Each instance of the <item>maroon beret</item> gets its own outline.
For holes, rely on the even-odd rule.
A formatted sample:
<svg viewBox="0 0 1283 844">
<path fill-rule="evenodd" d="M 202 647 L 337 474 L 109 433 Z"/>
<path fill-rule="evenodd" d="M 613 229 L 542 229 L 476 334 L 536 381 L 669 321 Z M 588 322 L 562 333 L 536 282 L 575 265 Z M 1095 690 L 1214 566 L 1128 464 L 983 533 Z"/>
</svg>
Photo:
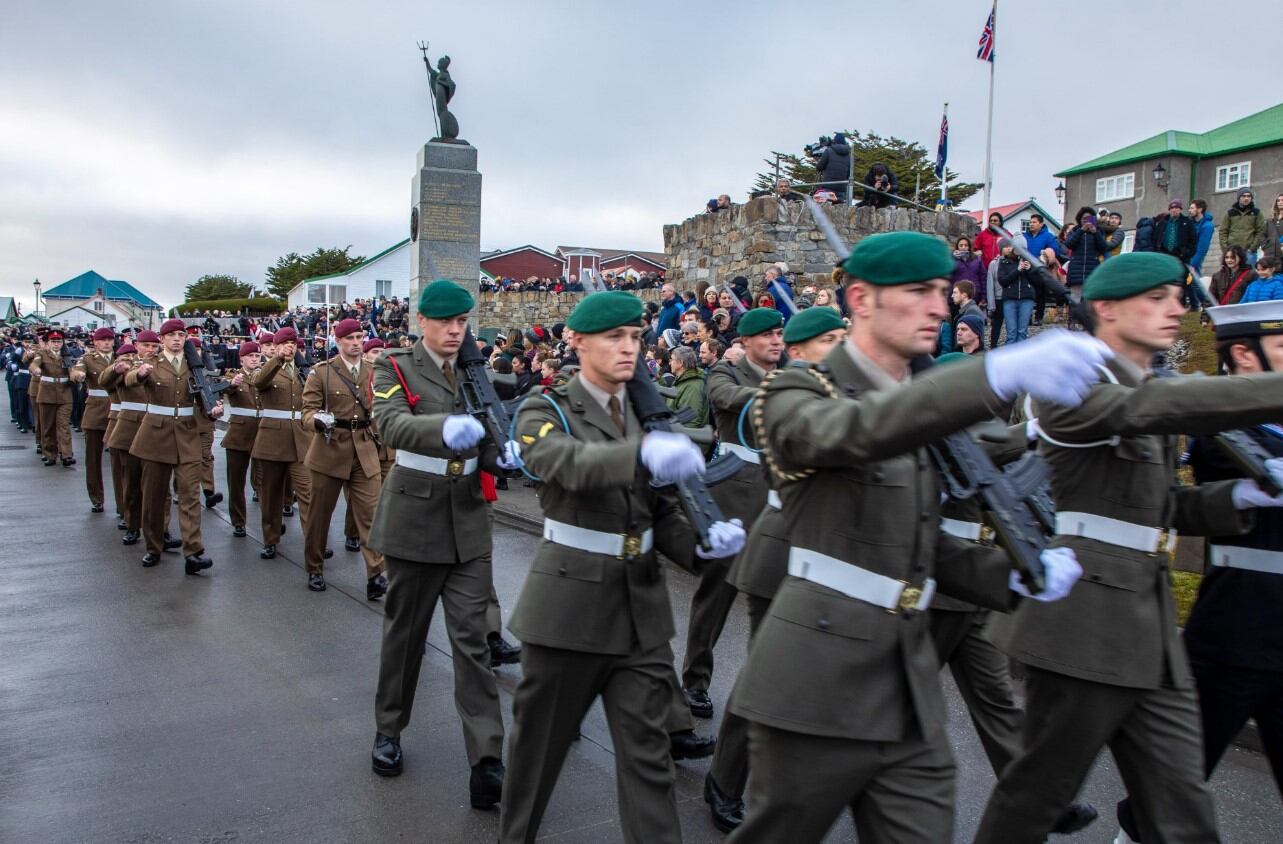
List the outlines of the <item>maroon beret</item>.
<svg viewBox="0 0 1283 844">
<path fill-rule="evenodd" d="M 160 336 L 155 332 L 150 330 L 142 330 L 137 334 L 136 342 L 145 342 L 160 343 Z"/>
<path fill-rule="evenodd" d="M 363 344 L 362 349 L 363 353 L 386 347 L 386 343 L 381 339 L 377 338 L 373 338 L 368 340 Z"/>
<path fill-rule="evenodd" d="M 250 354 L 259 354 L 261 351 L 259 344 L 252 341 L 246 341 L 239 346 L 238 354 L 242 356 Z"/>
<path fill-rule="evenodd" d="M 93 341 L 104 340 L 115 340 L 115 334 L 112 328 L 106 327 L 102 327 L 93 332 L 92 337 Z"/>
<path fill-rule="evenodd" d="M 161 336 L 175 332 L 181 332 L 186 333 L 186 326 L 182 319 L 173 318 L 165 321 L 161 326 L 157 333 Z"/>
<path fill-rule="evenodd" d="M 335 338 L 342 338 L 354 333 L 363 333 L 363 330 L 358 320 L 349 318 L 340 321 L 335 324 L 333 330 L 333 334 Z"/>
<path fill-rule="evenodd" d="M 116 351 L 116 355 L 124 355 L 136 353 L 136 347 L 132 344 L 127 343 L 121 345 Z"/>
<path fill-rule="evenodd" d="M 269 332 L 261 332 L 259 335 L 259 344 L 273 344 L 276 342 L 274 333 Z"/>
<path fill-rule="evenodd" d="M 298 335 L 294 328 L 287 327 L 278 330 L 275 334 L 275 343 L 280 344 L 291 342 L 298 343 Z"/>
</svg>

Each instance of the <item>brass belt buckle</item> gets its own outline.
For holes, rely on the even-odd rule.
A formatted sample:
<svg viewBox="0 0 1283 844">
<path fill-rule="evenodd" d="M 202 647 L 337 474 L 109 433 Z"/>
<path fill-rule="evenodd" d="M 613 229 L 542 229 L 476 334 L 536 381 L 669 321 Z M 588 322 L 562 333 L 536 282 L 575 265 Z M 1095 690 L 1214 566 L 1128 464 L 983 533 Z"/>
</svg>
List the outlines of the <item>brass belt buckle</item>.
<svg viewBox="0 0 1283 844">
<path fill-rule="evenodd" d="M 1174 545 L 1174 538 L 1173 531 L 1169 528 L 1162 528 L 1160 532 L 1155 554 L 1165 554 L 1169 553 Z"/>
<path fill-rule="evenodd" d="M 624 535 L 623 551 L 624 557 L 638 557 L 642 552 L 642 546 L 641 537 L 630 535 Z"/>
<path fill-rule="evenodd" d="M 448 464 L 448 474 L 453 477 L 460 477 L 463 473 L 464 465 L 464 461 L 457 459 L 451 459 Z"/>
<path fill-rule="evenodd" d="M 917 611 L 917 606 L 922 597 L 923 591 L 921 587 L 911 585 L 906 583 L 900 595 L 898 605 L 898 609 L 903 612 L 913 611 Z"/>
</svg>

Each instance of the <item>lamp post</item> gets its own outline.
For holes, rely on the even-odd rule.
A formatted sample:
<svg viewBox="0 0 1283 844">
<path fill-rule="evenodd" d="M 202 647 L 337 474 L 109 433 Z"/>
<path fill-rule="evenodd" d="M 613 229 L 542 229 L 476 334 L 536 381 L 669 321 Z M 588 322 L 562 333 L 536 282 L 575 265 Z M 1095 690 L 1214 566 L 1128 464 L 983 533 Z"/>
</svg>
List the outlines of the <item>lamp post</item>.
<svg viewBox="0 0 1283 844">
<path fill-rule="evenodd" d="M 1057 198 L 1058 204 L 1064 206 L 1066 190 L 1063 181 L 1058 183 L 1054 191 Z"/>
<path fill-rule="evenodd" d="M 38 278 L 33 282 L 33 286 L 35 294 L 35 307 L 34 311 L 36 316 L 41 316 L 41 294 L 42 286 Z"/>
<path fill-rule="evenodd" d="M 1152 172 L 1153 177 L 1157 186 L 1165 192 L 1167 191 L 1170 181 L 1167 177 L 1167 170 L 1160 161 L 1154 168 Z"/>
</svg>

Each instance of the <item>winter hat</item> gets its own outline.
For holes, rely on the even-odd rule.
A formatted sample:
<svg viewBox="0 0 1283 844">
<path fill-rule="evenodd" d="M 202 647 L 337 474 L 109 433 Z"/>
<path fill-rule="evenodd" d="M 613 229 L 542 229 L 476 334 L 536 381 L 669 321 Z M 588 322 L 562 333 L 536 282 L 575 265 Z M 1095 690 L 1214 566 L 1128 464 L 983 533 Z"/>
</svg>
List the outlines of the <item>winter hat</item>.
<svg viewBox="0 0 1283 844">
<path fill-rule="evenodd" d="M 984 321 L 978 314 L 965 314 L 958 320 L 958 324 L 965 325 L 975 333 L 977 337 L 984 338 Z"/>
</svg>

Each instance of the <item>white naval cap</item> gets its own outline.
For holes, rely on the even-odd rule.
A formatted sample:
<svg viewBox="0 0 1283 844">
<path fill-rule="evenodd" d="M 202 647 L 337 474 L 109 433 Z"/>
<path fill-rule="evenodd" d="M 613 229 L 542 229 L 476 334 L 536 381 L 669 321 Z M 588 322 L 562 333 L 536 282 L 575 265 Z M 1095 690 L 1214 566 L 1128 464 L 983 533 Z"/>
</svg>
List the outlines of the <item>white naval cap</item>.
<svg viewBox="0 0 1283 844">
<path fill-rule="evenodd" d="M 1210 307 L 1205 311 L 1215 327 L 1215 335 L 1218 340 L 1222 340 L 1278 334 L 1283 334 L 1283 300 L 1270 300 L 1250 303 Z"/>
</svg>

